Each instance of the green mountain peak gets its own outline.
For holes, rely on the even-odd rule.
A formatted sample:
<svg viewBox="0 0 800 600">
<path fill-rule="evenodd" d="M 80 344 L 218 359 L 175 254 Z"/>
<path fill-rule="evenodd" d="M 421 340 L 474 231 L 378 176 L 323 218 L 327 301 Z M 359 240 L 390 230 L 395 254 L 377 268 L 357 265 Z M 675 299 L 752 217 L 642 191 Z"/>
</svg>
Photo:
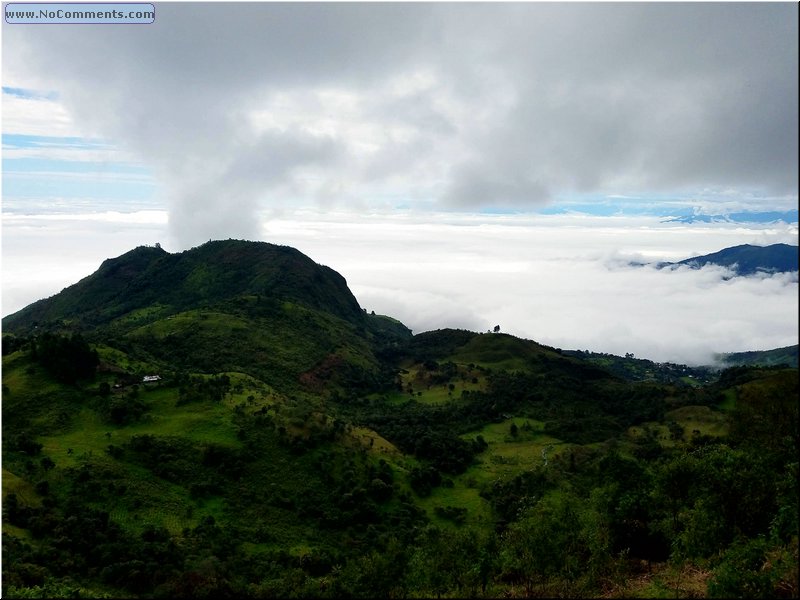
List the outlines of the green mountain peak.
<svg viewBox="0 0 800 600">
<path fill-rule="evenodd" d="M 235 298 L 251 297 L 293 302 L 316 310 L 321 310 L 353 323 L 364 322 L 363 312 L 342 276 L 329 268 L 318 264 L 294 248 L 266 243 L 236 240 L 211 241 L 183 252 L 169 253 L 159 247 L 140 246 L 118 257 L 105 260 L 97 271 L 54 296 L 37 302 L 3 319 L 4 330 L 20 334 L 42 325 L 66 325 L 77 330 L 106 325 L 127 314 L 157 304 L 160 308 L 159 314 L 211 307 Z"/>
</svg>

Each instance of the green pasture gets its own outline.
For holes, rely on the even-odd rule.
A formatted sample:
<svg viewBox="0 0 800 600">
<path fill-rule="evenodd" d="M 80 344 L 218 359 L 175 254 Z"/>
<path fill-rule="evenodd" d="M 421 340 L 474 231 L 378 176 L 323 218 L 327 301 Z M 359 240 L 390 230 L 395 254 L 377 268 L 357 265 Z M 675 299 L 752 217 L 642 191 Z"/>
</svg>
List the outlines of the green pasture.
<svg viewBox="0 0 800 600">
<path fill-rule="evenodd" d="M 343 439 L 343 443 L 348 447 L 363 448 L 375 456 L 383 458 L 389 462 L 389 458 L 396 459 L 402 457 L 402 454 L 396 446 L 371 429 L 364 427 L 353 427 L 347 431 Z"/>
<path fill-rule="evenodd" d="M 512 417 L 501 422 L 488 424 L 479 430 L 461 436 L 466 439 L 472 439 L 479 435 L 483 436 L 484 439 L 489 445 L 510 442 L 518 442 L 528 440 L 537 439 L 543 435 L 544 426 L 544 422 L 523 417 Z M 517 425 L 517 437 L 511 435 L 511 424 Z"/>
<path fill-rule="evenodd" d="M 442 404 L 460 398 L 463 392 L 485 391 L 487 383 L 484 373 L 465 364 L 456 363 L 456 370 L 453 376 L 446 382 L 434 382 L 439 373 L 438 369 L 430 371 L 421 364 L 409 362 L 405 363 L 400 375 L 403 391 L 394 391 L 387 395 L 387 399 L 392 403 L 401 403 L 412 399 L 423 404 L 430 405 Z M 452 391 L 450 385 L 454 386 Z"/>
<path fill-rule="evenodd" d="M 436 508 L 454 507 L 466 509 L 464 524 L 483 526 L 491 526 L 492 522 L 491 509 L 488 502 L 480 496 L 480 489 L 473 480 L 463 475 L 454 479 L 452 487 L 441 486 L 434 488 L 429 497 L 418 499 L 418 504 L 424 508 L 429 517 L 433 522 L 443 526 L 453 527 L 458 526 L 450 520 L 436 514 Z"/>
<path fill-rule="evenodd" d="M 465 344 L 457 349 L 450 359 L 457 363 L 478 365 L 496 370 L 523 371 L 529 368 L 531 359 L 539 358 L 544 354 L 551 354 L 555 356 L 555 352 L 525 340 L 504 334 L 482 334 L 474 337 Z"/>
<path fill-rule="evenodd" d="M 703 383 L 695 378 L 691 376 L 685 376 L 680 378 L 680 381 L 690 386 L 695 387 L 702 387 Z"/>
<path fill-rule="evenodd" d="M 548 464 L 552 464 L 553 458 L 571 446 L 550 436 L 542 435 L 535 440 L 513 441 L 490 444 L 488 449 L 479 455 L 477 464 L 470 467 L 463 476 L 479 485 L 488 484 L 496 480 L 505 480 L 545 464 L 543 450 L 547 458 Z"/>
<path fill-rule="evenodd" d="M 157 337 L 164 337 L 182 334 L 188 329 L 200 328 L 207 332 L 219 335 L 245 332 L 249 327 L 248 321 L 239 317 L 225 313 L 206 310 L 193 310 L 172 315 L 145 325 L 131 331 L 128 335 L 135 338 L 145 335 L 151 335 Z"/>
<path fill-rule="evenodd" d="M 181 436 L 197 441 L 229 446 L 239 446 L 232 420 L 231 410 L 222 403 L 200 402 L 175 406 L 173 398 L 177 399 L 177 394 L 171 398 L 168 390 L 163 390 L 162 397 L 153 400 L 150 418 L 117 431 L 127 435 L 146 434 L 161 436 Z"/>
<path fill-rule="evenodd" d="M 435 508 L 451 506 L 468 510 L 465 522 L 476 525 L 485 525 L 491 521 L 489 502 L 480 497 L 480 490 L 498 480 L 505 480 L 545 464 L 542 454 L 545 450 L 549 465 L 555 456 L 566 450 L 570 445 L 543 433 L 544 422 L 516 416 L 498 423 L 489 424 L 478 430 L 462 435 L 464 439 L 471 440 L 481 435 L 489 447 L 478 456 L 475 463 L 462 474 L 452 478 L 453 486 L 443 485 L 435 488 L 429 497 L 421 499 L 420 503 L 435 522 L 444 524 L 451 522 L 435 514 Z M 511 424 L 517 425 L 517 437 L 511 434 Z"/>
<path fill-rule="evenodd" d="M 722 412 L 714 410 L 707 406 L 685 406 L 666 413 L 664 418 L 665 422 L 674 421 L 685 427 L 687 437 L 691 435 L 693 430 L 697 430 L 703 435 L 722 436 L 728 434 L 729 423 L 727 415 Z"/>
<path fill-rule="evenodd" d="M 101 363 L 106 363 L 114 365 L 129 373 L 146 374 L 158 373 L 161 369 L 157 364 L 132 358 L 124 352 L 106 345 L 98 344 L 93 346 L 97 352 Z M 100 374 L 101 379 L 103 374 Z"/>
<path fill-rule="evenodd" d="M 41 499 L 30 482 L 23 479 L 7 469 L 2 468 L 2 487 L 3 497 L 13 492 L 23 505 L 37 507 L 41 505 Z"/>
<path fill-rule="evenodd" d="M 648 422 L 637 426 L 633 426 L 628 429 L 628 435 L 635 439 L 646 435 L 649 429 L 662 446 L 673 446 L 677 443 L 683 443 L 689 441 L 694 435 L 706 435 L 718 437 L 727 435 L 729 427 L 728 417 L 725 413 L 706 406 L 692 405 L 672 410 L 666 413 L 662 422 Z M 682 440 L 673 440 L 669 426 L 670 422 L 678 423 L 684 430 Z"/>
<path fill-rule="evenodd" d="M 726 413 L 730 413 L 735 409 L 736 403 L 736 393 L 734 389 L 727 389 L 723 391 L 724 400 L 717 405 L 720 410 Z"/>
<path fill-rule="evenodd" d="M 123 447 L 135 435 L 148 434 L 160 437 L 181 437 L 199 443 L 233 447 L 240 446 L 233 423 L 233 412 L 228 403 L 198 402 L 176 406 L 179 391 L 173 387 L 139 386 L 139 397 L 148 408 L 141 420 L 129 425 L 119 426 L 106 422 L 96 408 L 96 403 L 110 402 L 114 397 L 88 397 L 71 411 L 68 426 L 52 433 L 36 437 L 42 445 L 41 455 L 51 458 L 56 467 L 42 475 L 56 492 L 65 484 L 64 468 L 88 468 L 104 482 L 97 491 L 97 506 L 108 510 L 112 518 L 128 530 L 139 531 L 148 525 L 164 527 L 174 534 L 179 534 L 183 528 L 195 526 L 199 519 L 206 516 L 220 518 L 223 514 L 222 498 L 200 499 L 192 498 L 186 488 L 154 476 L 148 469 L 138 465 L 113 459 L 106 453 L 109 446 Z M 3 494 L 14 492 L 27 505 L 41 504 L 41 499 L 31 485 L 9 470 L 3 470 Z M 32 386 L 31 377 L 24 372 L 18 376 L 6 369 L 4 380 L 19 390 Z M 232 383 L 252 385 L 257 382 L 244 376 L 232 375 Z M 243 386 L 241 394 L 246 397 L 255 390 Z M 62 386 L 54 385 L 54 391 L 63 390 Z"/>
<path fill-rule="evenodd" d="M 109 424 L 96 411 L 84 406 L 73 415 L 70 430 L 59 434 L 39 437 L 39 441 L 43 444 L 43 452 L 51 457 L 58 466 L 74 466 L 84 457 L 103 453 L 110 444 L 119 446 L 129 441 L 132 436 L 146 434 L 158 436 L 180 436 L 196 441 L 228 446 L 239 446 L 230 408 L 222 404 L 208 402 L 194 403 L 176 406 L 178 395 L 176 388 L 153 388 L 139 393 L 149 409 L 139 422 L 121 426 Z"/>
<path fill-rule="evenodd" d="M 224 516 L 224 501 L 218 497 L 193 499 L 185 488 L 153 475 L 149 470 L 134 464 L 126 463 L 116 466 L 118 477 L 117 481 L 125 487 L 125 493 L 98 503 L 98 508 L 109 507 L 109 515 L 123 527 L 131 531 L 142 531 L 146 526 L 165 527 L 172 535 L 179 535 L 183 529 L 196 526 L 202 518 L 210 516 L 218 520 Z"/>
<path fill-rule="evenodd" d="M 2 382 L 9 392 L 8 397 L 4 392 L 3 397 L 4 402 L 9 399 L 13 401 L 16 397 L 24 398 L 34 395 L 42 395 L 61 391 L 64 387 L 52 379 L 42 367 L 28 359 L 26 352 L 18 351 L 6 357 L 3 357 Z"/>
<path fill-rule="evenodd" d="M 170 310 L 170 306 L 159 303 L 156 303 L 149 306 L 133 310 L 120 317 L 112 321 L 112 325 L 118 325 L 126 328 L 149 321 L 154 320 Z"/>
</svg>

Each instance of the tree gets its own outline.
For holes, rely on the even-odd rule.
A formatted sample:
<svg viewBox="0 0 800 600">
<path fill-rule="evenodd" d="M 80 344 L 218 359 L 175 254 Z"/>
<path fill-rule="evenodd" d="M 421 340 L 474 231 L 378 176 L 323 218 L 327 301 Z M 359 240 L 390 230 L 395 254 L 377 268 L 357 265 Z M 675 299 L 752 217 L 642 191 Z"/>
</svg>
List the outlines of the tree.
<svg viewBox="0 0 800 600">
<path fill-rule="evenodd" d="M 70 337 L 44 333 L 33 341 L 30 355 L 36 360 L 53 376 L 60 381 L 71 384 L 78 380 L 93 377 L 99 361 L 98 355 L 79 334 L 74 334 Z"/>
<path fill-rule="evenodd" d="M 396 538 L 392 537 L 387 541 L 384 551 L 379 552 L 375 550 L 356 559 L 348 561 L 345 567 L 341 569 L 334 567 L 332 574 L 334 575 L 330 591 L 333 597 L 375 598 L 402 597 L 407 597 L 407 586 L 406 582 L 409 559 L 406 546 L 400 543 Z"/>
<path fill-rule="evenodd" d="M 493 329 L 494 334 L 495 333 L 498 333 L 500 331 L 500 327 L 499 325 L 495 325 Z"/>
<path fill-rule="evenodd" d="M 445 529 L 430 526 L 423 530 L 417 542 L 417 547 L 409 562 L 408 577 L 415 591 L 429 597 L 439 597 L 457 592 L 459 597 L 475 597 L 479 588 L 485 591 L 492 568 L 493 550 L 493 541 L 491 537 L 486 538 L 471 528 L 463 528 L 455 530 Z"/>
<path fill-rule="evenodd" d="M 668 427 L 670 434 L 670 440 L 677 441 L 683 439 L 685 431 L 683 426 L 673 420 L 668 423 Z"/>
<path fill-rule="evenodd" d="M 509 526 L 503 537 L 500 556 L 505 575 L 522 583 L 527 597 L 535 595 L 539 586 L 543 592 L 547 585 L 557 580 L 568 586 L 573 585 L 586 567 L 586 559 L 591 556 L 593 545 L 590 540 L 589 529 L 585 528 L 582 521 L 587 519 L 580 514 L 585 510 L 580 500 L 568 494 L 559 493 L 546 495 L 518 521 Z M 575 590 L 565 589 L 566 595 L 572 595 Z"/>
</svg>

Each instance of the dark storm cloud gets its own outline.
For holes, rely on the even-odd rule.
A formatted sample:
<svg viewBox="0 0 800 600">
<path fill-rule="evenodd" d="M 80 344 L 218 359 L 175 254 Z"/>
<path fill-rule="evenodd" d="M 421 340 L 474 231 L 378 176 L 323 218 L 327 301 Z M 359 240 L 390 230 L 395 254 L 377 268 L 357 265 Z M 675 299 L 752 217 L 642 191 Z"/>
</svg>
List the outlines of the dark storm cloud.
<svg viewBox="0 0 800 600">
<path fill-rule="evenodd" d="M 797 6 L 780 5 L 682 4 L 601 4 L 519 5 L 507 14 L 496 46 L 483 49 L 494 65 L 495 79 L 511 82 L 515 100 L 510 107 L 499 111 L 493 126 L 475 134 L 470 143 L 475 155 L 454 173 L 467 172 L 475 190 L 486 202 L 494 189 L 498 199 L 508 195 L 509 187 L 527 195 L 525 181 L 534 183 L 527 200 L 537 201 L 536 190 L 592 192 L 649 192 L 691 188 L 740 186 L 779 193 L 797 193 Z M 465 180 L 454 180 L 449 195 L 453 200 L 464 194 Z M 469 25 L 484 34 L 488 30 L 476 9 Z"/>
<path fill-rule="evenodd" d="M 25 80 L 7 84 L 57 91 L 80 125 L 132 150 L 153 166 L 170 198 L 172 231 L 182 245 L 217 237 L 258 237 L 257 207 L 320 198 L 363 201 L 378 193 L 442 201 L 447 207 L 534 206 L 563 193 L 639 193 L 738 188 L 756 194 L 797 194 L 798 114 L 797 4 L 783 3 L 585 3 L 435 4 L 176 3 L 159 5 L 153 26 L 5 26 L 4 67 Z"/>
</svg>

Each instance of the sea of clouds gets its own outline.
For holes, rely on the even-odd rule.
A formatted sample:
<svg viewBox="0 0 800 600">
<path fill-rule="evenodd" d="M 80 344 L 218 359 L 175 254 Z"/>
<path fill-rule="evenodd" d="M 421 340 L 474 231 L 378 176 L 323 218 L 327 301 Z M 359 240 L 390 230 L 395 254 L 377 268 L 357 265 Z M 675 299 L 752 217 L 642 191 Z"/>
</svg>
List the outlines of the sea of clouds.
<svg viewBox="0 0 800 600">
<path fill-rule="evenodd" d="M 591 217 L 583 215 L 496 215 L 410 211 L 359 213 L 304 210 L 262 213 L 260 240 L 292 246 L 342 274 L 363 308 L 400 319 L 416 333 L 449 326 L 483 332 L 499 324 L 502 331 L 557 347 L 621 354 L 632 352 L 638 357 L 692 364 L 709 364 L 715 353 L 775 348 L 798 343 L 798 273 L 730 278 L 726 268 L 659 270 L 654 265 L 635 267 L 630 262 L 675 261 L 741 244 L 798 243 L 798 225 L 675 224 L 648 217 Z M 2 314 L 7 315 L 92 273 L 105 258 L 117 256 L 136 246 L 158 242 L 171 251 L 166 211 L 151 210 L 128 213 L 110 211 L 84 214 L 4 214 Z"/>
</svg>

